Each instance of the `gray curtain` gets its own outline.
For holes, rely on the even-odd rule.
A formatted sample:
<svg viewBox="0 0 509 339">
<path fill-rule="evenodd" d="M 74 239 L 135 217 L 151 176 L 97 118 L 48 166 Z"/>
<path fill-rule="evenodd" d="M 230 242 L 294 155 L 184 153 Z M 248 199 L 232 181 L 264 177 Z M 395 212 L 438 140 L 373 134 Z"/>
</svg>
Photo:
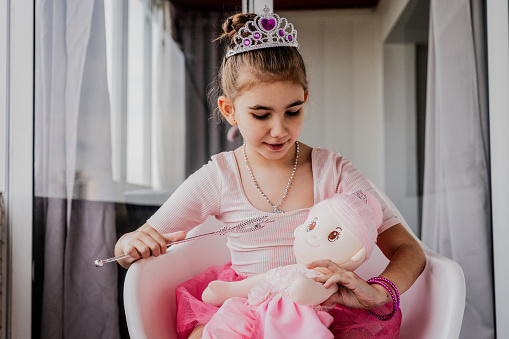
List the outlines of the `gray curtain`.
<svg viewBox="0 0 509 339">
<path fill-rule="evenodd" d="M 479 0 L 459 0 L 453 1 L 431 0 L 428 70 L 427 108 L 422 236 L 423 240 L 431 249 L 451 258 L 460 264 L 465 274 L 467 294 L 461 338 L 494 338 L 494 321 L 492 251 L 489 165 L 488 122 L 485 47 L 484 2 Z"/>
</svg>

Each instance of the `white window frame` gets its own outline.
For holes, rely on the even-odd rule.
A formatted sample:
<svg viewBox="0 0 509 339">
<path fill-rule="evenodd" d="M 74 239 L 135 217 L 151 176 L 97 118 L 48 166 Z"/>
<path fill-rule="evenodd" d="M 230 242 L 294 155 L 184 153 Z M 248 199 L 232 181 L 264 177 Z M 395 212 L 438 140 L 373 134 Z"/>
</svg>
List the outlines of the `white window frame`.
<svg viewBox="0 0 509 339">
<path fill-rule="evenodd" d="M 509 299 L 509 291 L 506 287 L 506 283 L 509 278 L 509 272 L 507 268 L 507 259 L 509 252 L 507 245 L 509 241 L 509 229 L 507 225 L 507 204 L 509 200 L 509 179 L 507 172 L 509 165 L 509 154 L 506 149 L 509 144 L 509 99 L 507 95 L 509 91 L 509 8 L 507 0 L 487 1 L 488 66 L 489 90 L 490 136 L 492 197 L 492 207 L 494 271 L 496 328 L 496 338 L 509 338 L 509 311 L 506 306 Z"/>
<path fill-rule="evenodd" d="M 8 4 L 8 0 L 0 0 L 0 193 L 5 192 L 7 187 L 7 119 L 8 97 L 7 85 L 8 73 L 7 63 L 8 57 L 8 37 L 9 27 Z"/>
<path fill-rule="evenodd" d="M 114 180 L 122 184 L 123 191 L 151 188 L 152 146 L 151 134 L 152 118 L 152 24 L 150 20 L 151 14 L 150 3 L 140 0 L 145 7 L 144 44 L 144 77 L 143 81 L 144 111 L 142 126 L 144 137 L 142 142 L 143 158 L 139 161 L 143 165 L 142 172 L 144 184 L 136 184 L 129 182 L 127 170 L 128 164 L 128 151 L 127 146 L 128 128 L 128 60 L 129 2 L 121 0 L 112 1 L 113 13 L 112 31 L 114 36 L 122 38 L 113 40 L 112 58 L 116 61 L 112 63 L 111 95 L 112 131 L 112 146 L 113 154 L 112 163 Z"/>
<path fill-rule="evenodd" d="M 5 296 L 7 300 L 7 310 L 5 314 L 5 326 L 3 335 L 8 338 L 31 338 L 32 284 L 32 226 L 33 171 L 33 100 L 34 72 L 33 68 L 34 58 L 34 0 L 17 0 L 14 6 L 14 0 L 0 0 L 0 50 L 7 52 L 0 57 L 0 71 L 5 81 L 0 89 L 0 97 L 5 104 L 0 110 L 0 128 L 6 137 L 0 144 L 0 156 L 4 165 L 0 169 L 3 184 L 7 221 L 6 237 L 7 255 L 7 290 Z"/>
<path fill-rule="evenodd" d="M 7 135 L 7 120 L 8 98 L 7 84 L 8 74 L 7 62 L 8 58 L 8 37 L 9 27 L 8 4 L 7 0 L 0 0 L 0 199 L 7 189 L 7 148 L 8 142 Z M 0 252 L 1 258 L 0 272 L 2 277 L 0 286 L 2 293 L 0 296 L 0 311 L 2 315 L 0 324 L 1 328 L 0 333 L 0 337 L 6 338 L 6 331 L 7 323 L 6 319 L 7 309 L 7 264 L 7 253 L 6 244 L 4 241 Z M 6 236 L 6 232 L 1 228 L 0 238 Z M 3 220 L 0 220 L 0 225 L 2 225 Z M 2 218 L 1 213 L 0 218 Z"/>
</svg>

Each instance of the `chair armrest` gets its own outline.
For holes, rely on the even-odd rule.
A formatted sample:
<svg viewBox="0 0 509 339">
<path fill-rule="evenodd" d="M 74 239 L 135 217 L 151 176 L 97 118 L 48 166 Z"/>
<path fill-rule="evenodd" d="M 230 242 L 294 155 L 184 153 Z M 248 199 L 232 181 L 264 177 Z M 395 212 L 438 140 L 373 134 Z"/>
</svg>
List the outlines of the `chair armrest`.
<svg viewBox="0 0 509 339">
<path fill-rule="evenodd" d="M 210 266 L 227 263 L 230 259 L 230 254 L 226 244 L 226 236 L 213 236 L 176 245 L 169 248 L 167 253 L 156 258 L 152 257 L 135 262 L 129 269 L 126 275 L 124 286 L 124 301 L 126 317 L 131 339 L 143 339 L 174 338 L 176 333 L 176 305 L 174 289 L 181 283 L 197 275 Z M 210 217 L 206 222 L 195 229 L 188 236 L 210 232 L 212 227 L 219 229 L 223 224 Z"/>
</svg>

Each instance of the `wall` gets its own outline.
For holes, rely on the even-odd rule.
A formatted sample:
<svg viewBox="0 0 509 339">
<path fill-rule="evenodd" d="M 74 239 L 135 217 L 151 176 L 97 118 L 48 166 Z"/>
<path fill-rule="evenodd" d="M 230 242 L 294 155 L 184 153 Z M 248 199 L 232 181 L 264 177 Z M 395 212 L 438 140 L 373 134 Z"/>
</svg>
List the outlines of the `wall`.
<svg viewBox="0 0 509 339">
<path fill-rule="evenodd" d="M 310 84 L 310 101 L 307 107 L 307 120 L 301 137 L 302 141 L 314 147 L 323 147 L 338 150 L 355 164 L 364 174 L 390 197 L 398 207 L 415 233 L 419 234 L 420 217 L 417 175 L 416 114 L 415 43 L 423 40 L 422 29 L 417 30 L 420 36 L 415 36 L 415 25 L 424 27 L 424 37 L 427 37 L 426 19 L 418 15 L 420 2 L 415 0 L 382 0 L 376 9 L 291 12 L 279 13 L 294 23 L 298 30 L 298 39 L 308 68 Z M 402 41 L 410 36 L 414 41 Z"/>
<path fill-rule="evenodd" d="M 303 142 L 315 147 L 331 148 L 339 151 L 350 160 L 374 183 L 383 188 L 383 124 L 381 87 L 382 81 L 382 52 L 379 31 L 379 17 L 375 11 L 369 10 L 342 10 L 291 12 L 280 13 L 298 28 L 298 39 L 301 46 L 300 50 L 307 64 L 310 83 L 310 101 L 307 107 L 307 119 L 301 138 Z"/>
<path fill-rule="evenodd" d="M 385 179 L 386 186 L 385 192 L 402 213 L 415 234 L 420 235 L 420 204 L 418 188 L 416 119 L 416 76 L 415 72 L 416 48 L 411 44 L 389 44 L 384 46 L 384 84 L 383 88 L 384 98 L 384 143 L 385 147 L 384 156 L 386 162 Z"/>
</svg>

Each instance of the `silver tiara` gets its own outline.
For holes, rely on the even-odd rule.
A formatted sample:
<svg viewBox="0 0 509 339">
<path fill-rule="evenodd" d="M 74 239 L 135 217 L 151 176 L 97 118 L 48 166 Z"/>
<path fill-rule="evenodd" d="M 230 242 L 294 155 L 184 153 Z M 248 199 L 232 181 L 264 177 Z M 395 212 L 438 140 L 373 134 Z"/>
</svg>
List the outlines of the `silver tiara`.
<svg viewBox="0 0 509 339">
<path fill-rule="evenodd" d="M 289 23 L 286 18 L 282 18 L 278 15 L 270 12 L 269 8 L 265 6 L 263 15 L 257 15 L 252 21 L 248 21 L 238 32 L 233 39 L 234 47 L 226 52 L 226 59 L 236 54 L 258 49 L 287 46 L 292 47 L 299 48 L 299 44 L 297 40 L 297 32 L 292 23 Z"/>
</svg>

